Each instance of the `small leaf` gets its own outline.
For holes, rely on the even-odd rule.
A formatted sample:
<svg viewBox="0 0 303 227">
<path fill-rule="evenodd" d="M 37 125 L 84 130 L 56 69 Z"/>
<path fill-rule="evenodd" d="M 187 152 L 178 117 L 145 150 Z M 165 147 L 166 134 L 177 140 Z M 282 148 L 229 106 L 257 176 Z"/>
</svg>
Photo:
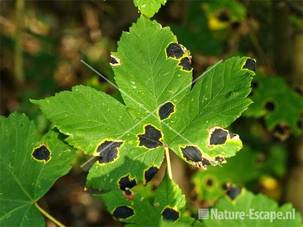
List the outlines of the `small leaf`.
<svg viewBox="0 0 303 227">
<path fill-rule="evenodd" d="M 137 8 L 138 6 L 139 11 L 146 16 L 150 18 L 151 17 L 156 13 L 157 13 L 161 6 L 161 5 L 165 5 L 165 4 L 167 0 L 134 0 L 134 3 Z"/>
<path fill-rule="evenodd" d="M 0 118 L 0 168 L 0 177 L 1 181 L 0 188 L 0 226 L 45 226 L 43 219 L 37 208 L 35 207 L 35 203 L 46 193 L 58 178 L 64 175 L 70 170 L 75 154 L 67 145 L 58 139 L 58 134 L 51 131 L 41 138 L 38 135 L 35 125 L 24 115 L 13 113 L 7 118 Z"/>
</svg>

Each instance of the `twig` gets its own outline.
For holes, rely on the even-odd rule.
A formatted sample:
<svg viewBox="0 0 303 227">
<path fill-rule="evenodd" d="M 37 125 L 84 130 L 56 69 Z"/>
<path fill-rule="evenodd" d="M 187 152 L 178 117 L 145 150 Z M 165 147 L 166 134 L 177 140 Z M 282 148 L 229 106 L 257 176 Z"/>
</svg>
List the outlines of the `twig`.
<svg viewBox="0 0 303 227">
<path fill-rule="evenodd" d="M 57 220 L 46 211 L 40 207 L 36 202 L 35 205 L 40 212 L 47 218 L 57 225 L 57 226 L 62 227 L 66 227 L 66 226 Z"/>
</svg>

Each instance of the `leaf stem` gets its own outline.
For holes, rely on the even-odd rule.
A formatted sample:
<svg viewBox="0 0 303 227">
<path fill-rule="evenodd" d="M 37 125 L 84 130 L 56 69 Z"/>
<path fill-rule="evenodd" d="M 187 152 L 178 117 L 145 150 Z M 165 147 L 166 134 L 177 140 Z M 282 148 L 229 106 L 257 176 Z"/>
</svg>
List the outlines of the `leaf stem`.
<svg viewBox="0 0 303 227">
<path fill-rule="evenodd" d="M 165 151 L 167 166 L 167 171 L 168 175 L 171 180 L 173 179 L 172 175 L 172 171 L 170 158 L 169 149 L 168 147 L 164 147 Z"/>
<path fill-rule="evenodd" d="M 42 208 L 36 203 L 35 204 L 35 205 L 40 212 L 47 218 L 57 225 L 57 226 L 62 227 L 66 227 L 66 226 L 57 220 L 46 211 Z"/>
</svg>

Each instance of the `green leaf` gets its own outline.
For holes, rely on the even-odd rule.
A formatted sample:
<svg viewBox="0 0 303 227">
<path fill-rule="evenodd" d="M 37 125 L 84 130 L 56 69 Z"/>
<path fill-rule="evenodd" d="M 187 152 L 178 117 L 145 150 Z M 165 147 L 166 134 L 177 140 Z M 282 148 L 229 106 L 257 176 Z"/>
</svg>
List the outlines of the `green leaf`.
<svg viewBox="0 0 303 227">
<path fill-rule="evenodd" d="M 242 148 L 242 143 L 238 136 L 224 129 L 240 116 L 242 112 L 246 110 L 252 101 L 247 97 L 251 90 L 250 85 L 254 72 L 245 67 L 245 63 L 254 61 L 245 57 L 234 57 L 218 63 L 207 70 L 193 88 L 181 102 L 177 104 L 176 112 L 166 123 L 170 126 L 164 128 L 165 142 L 182 158 L 190 163 L 194 163 L 184 157 L 184 149 L 187 146 L 193 146 L 201 152 L 205 162 L 217 163 L 222 161 L 217 161 L 220 156 L 222 158 L 234 156 L 236 152 Z M 217 141 L 220 137 L 224 137 L 221 141 Z"/>
<path fill-rule="evenodd" d="M 135 123 L 127 111 L 125 106 L 112 97 L 104 93 L 89 87 L 80 85 L 73 87 L 72 91 L 65 91 L 58 93 L 53 97 L 42 100 L 32 100 L 33 103 L 38 104 L 42 111 L 53 124 L 56 127 L 63 133 L 69 136 L 67 141 L 72 145 L 80 150 L 82 150 L 86 153 L 91 154 L 96 150 L 96 146 L 103 140 L 110 137 L 114 138 L 121 135 Z"/>
<path fill-rule="evenodd" d="M 170 218 L 177 218 L 173 221 L 181 221 L 182 212 L 185 206 L 186 202 L 185 197 L 180 188 L 171 180 L 166 175 L 155 192 L 153 198 L 146 198 L 138 191 L 134 187 L 134 200 L 130 199 L 130 200 L 125 197 L 125 194 L 118 190 L 109 192 L 99 196 L 105 203 L 107 210 L 122 222 L 131 224 L 131 226 L 158 226 L 162 219 L 163 220 L 170 221 L 166 219 L 170 213 Z M 119 218 L 119 210 L 126 206 L 131 210 L 132 210 L 133 214 L 130 213 L 129 217 Z"/>
<path fill-rule="evenodd" d="M 134 0 L 134 3 L 137 8 L 138 6 L 138 8 L 141 13 L 142 14 L 150 18 L 150 17 L 154 16 L 155 13 L 157 13 L 161 6 L 161 5 L 165 5 L 165 4 L 167 0 Z"/>
<path fill-rule="evenodd" d="M 169 28 L 163 28 L 155 21 L 150 21 L 142 15 L 128 32 L 124 32 L 118 44 L 118 51 L 112 54 L 110 63 L 113 68 L 117 84 L 121 92 L 125 105 L 105 94 L 85 86 L 76 86 L 70 91 L 61 92 L 52 97 L 33 102 L 39 105 L 45 115 L 60 131 L 68 136 L 67 141 L 75 147 L 95 156 L 96 163 L 92 168 L 88 176 L 88 186 L 92 187 L 105 192 L 121 188 L 119 182 L 128 179 L 132 187 L 141 182 L 145 183 L 150 179 L 145 179 L 150 170 L 154 173 L 160 166 L 164 157 L 164 146 L 169 147 L 184 159 L 180 148 L 187 145 L 197 146 L 203 152 L 203 159 L 188 163 L 199 165 L 205 164 L 204 157 L 208 158 L 213 165 L 223 162 L 221 157 L 217 160 L 218 156 L 227 157 L 233 156 L 241 147 L 241 142 L 237 136 L 228 133 L 227 142 L 221 145 L 207 145 L 208 135 L 208 130 L 215 126 L 226 127 L 239 116 L 251 102 L 246 97 L 250 90 L 250 83 L 253 72 L 242 67 L 248 59 L 236 57 L 219 63 L 207 71 L 191 90 L 192 75 L 191 58 L 189 51 L 179 44 Z"/>
<path fill-rule="evenodd" d="M 302 132 L 302 125 L 303 101 L 303 97 L 298 94 L 291 89 L 281 77 L 277 76 L 267 76 L 259 74 L 255 78 L 255 83 L 254 81 L 255 88 L 251 97 L 254 103 L 250 107 L 245 113 L 245 116 L 259 118 L 264 117 L 267 126 L 269 130 L 275 130 L 279 131 L 283 130 L 285 134 L 290 129 L 296 136 Z"/>
<path fill-rule="evenodd" d="M 64 143 L 58 139 L 58 134 L 52 131 L 41 138 L 38 135 L 35 125 L 24 115 L 13 113 L 8 118 L 0 117 L 0 153 L 1 157 L 0 162 L 0 176 L 1 180 L 0 189 L 0 226 L 45 226 L 43 219 L 35 205 L 40 198 L 46 193 L 58 178 L 66 174 L 70 169 L 75 153 Z M 48 150 L 40 151 L 42 145 Z"/>
<path fill-rule="evenodd" d="M 155 21 L 151 21 L 141 16 L 136 23 L 131 27 L 129 32 L 124 32 L 118 44 L 118 48 L 117 53 L 112 53 L 112 57 L 118 60 L 119 64 L 112 65 L 114 71 L 116 83 L 123 92 L 122 94 L 125 104 L 129 107 L 146 114 L 147 111 L 154 112 L 162 104 L 169 100 L 175 103 L 183 97 L 190 88 L 192 78 L 191 75 L 191 70 L 183 70 L 180 62 L 181 58 L 189 56 L 189 52 L 184 49 L 184 54 L 178 58 L 168 58 L 166 51 L 169 45 L 178 42 L 176 38 L 168 27 L 162 28 L 162 26 Z"/>
<path fill-rule="evenodd" d="M 213 207 L 219 212 L 244 212 L 248 216 L 244 216 L 242 220 L 238 218 L 238 219 L 221 220 L 213 218 L 209 218 L 204 220 L 202 226 L 207 227 L 228 226 L 226 227 L 239 226 L 253 227 L 256 226 L 281 227 L 289 226 L 288 227 L 303 227 L 302 218 L 299 213 L 295 211 L 291 204 L 285 204 L 280 207 L 276 202 L 261 194 L 257 195 L 252 194 L 252 193 L 242 189 L 242 192 L 233 201 L 229 197 L 225 197 L 219 200 L 217 204 Z M 288 219 L 283 220 L 282 218 L 270 220 L 270 216 L 265 217 L 266 213 L 259 213 L 265 211 L 273 215 L 281 212 L 281 217 L 288 217 Z M 256 218 L 256 215 L 263 215 L 259 218 Z M 210 213 L 212 213 L 212 209 L 210 209 Z"/>
</svg>

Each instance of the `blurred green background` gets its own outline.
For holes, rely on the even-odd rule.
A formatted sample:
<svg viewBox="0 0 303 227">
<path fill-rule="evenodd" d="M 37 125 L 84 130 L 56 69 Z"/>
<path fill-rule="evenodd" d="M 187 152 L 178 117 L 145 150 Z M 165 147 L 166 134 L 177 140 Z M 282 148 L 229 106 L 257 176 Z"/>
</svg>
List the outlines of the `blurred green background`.
<svg viewBox="0 0 303 227">
<path fill-rule="evenodd" d="M 199 76 L 206 68 L 219 60 L 235 55 L 245 55 L 257 59 L 257 75 L 253 83 L 253 90 L 251 97 L 254 102 L 241 118 L 232 127 L 233 131 L 239 133 L 245 145 L 242 151 L 221 168 L 210 168 L 206 171 L 197 171 L 187 166 L 177 158 L 173 156 L 174 176 L 191 202 L 187 209 L 194 214 L 198 208 L 211 206 L 222 195 L 226 184 L 233 184 L 247 188 L 252 191 L 266 194 L 281 203 L 290 202 L 303 214 L 303 141 L 302 134 L 303 116 L 303 2 L 298 0 L 215 0 L 209 1 L 191 0 L 169 0 L 154 18 L 165 26 L 170 26 L 180 42 L 190 50 L 193 57 L 194 77 Z M 122 32 L 127 30 L 139 15 L 131 0 L 79 0 L 75 1 L 67 0 L 54 1 L 40 0 L 0 0 L 0 57 L 0 114 L 6 116 L 15 111 L 24 112 L 35 121 L 41 133 L 47 131 L 50 126 L 37 107 L 28 102 L 30 98 L 39 99 L 72 87 L 77 84 L 85 84 L 106 92 L 120 99 L 118 91 L 80 62 L 82 58 L 113 82 L 113 73 L 108 63 L 110 52 L 116 50 L 116 44 Z M 105 210 L 101 202 L 95 199 L 84 189 L 86 173 L 79 167 L 85 158 L 80 156 L 77 163 L 71 172 L 56 183 L 41 203 L 50 213 L 69 226 L 121 226 Z M 158 185 L 157 177 L 152 183 Z"/>
</svg>

